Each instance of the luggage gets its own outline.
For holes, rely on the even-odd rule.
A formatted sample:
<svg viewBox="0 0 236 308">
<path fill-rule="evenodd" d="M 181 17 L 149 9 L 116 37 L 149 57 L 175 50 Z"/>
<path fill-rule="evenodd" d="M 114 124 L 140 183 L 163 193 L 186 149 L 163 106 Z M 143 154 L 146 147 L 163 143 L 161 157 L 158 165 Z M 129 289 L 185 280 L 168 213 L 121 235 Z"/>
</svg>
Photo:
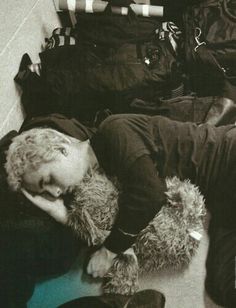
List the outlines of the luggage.
<svg viewBox="0 0 236 308">
<path fill-rule="evenodd" d="M 136 16 L 129 7 L 129 16 L 112 15 L 108 7 L 104 13 L 96 14 L 81 13 L 77 15 L 77 23 L 73 33 L 75 44 L 45 50 L 40 56 L 42 67 L 42 77 L 48 88 L 52 90 L 53 100 L 58 99 L 58 106 L 64 106 L 64 110 L 59 111 L 74 116 L 79 115 L 80 120 L 90 121 L 89 114 L 93 119 L 96 112 L 107 108 L 114 113 L 130 112 L 130 105 L 134 99 L 153 100 L 158 101 L 159 98 L 169 98 L 182 94 L 182 66 L 178 54 L 178 46 L 181 36 L 181 32 L 173 22 L 166 22 L 159 19 Z"/>
<path fill-rule="evenodd" d="M 199 96 L 210 95 L 218 95 L 236 99 L 236 95 L 233 88 L 236 84 L 236 0 L 206 0 L 194 6 L 189 6 L 184 14 L 185 43 L 184 44 L 184 51 L 186 63 L 186 68 L 190 77 L 193 89 Z"/>
</svg>

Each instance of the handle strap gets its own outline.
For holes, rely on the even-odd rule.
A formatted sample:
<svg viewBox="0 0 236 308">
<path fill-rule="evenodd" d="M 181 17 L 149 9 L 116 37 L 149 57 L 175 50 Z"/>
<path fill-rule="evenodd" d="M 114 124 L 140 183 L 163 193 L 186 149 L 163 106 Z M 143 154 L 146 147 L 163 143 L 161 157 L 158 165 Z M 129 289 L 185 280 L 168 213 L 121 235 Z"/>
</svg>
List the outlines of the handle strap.
<svg viewBox="0 0 236 308">
<path fill-rule="evenodd" d="M 220 64 L 212 53 L 207 46 L 208 45 L 201 45 L 197 50 L 197 52 L 198 56 L 201 61 L 203 65 L 210 66 L 214 70 L 219 73 L 223 75 L 224 75 L 225 71 L 223 67 Z"/>
<path fill-rule="evenodd" d="M 236 22 L 236 14 L 235 16 L 233 12 L 236 12 L 236 6 L 235 2 L 231 1 L 233 2 L 231 4 L 229 0 L 223 0 L 223 8 L 224 12 L 232 21 Z M 233 10 L 230 10 L 230 8 L 231 6 Z"/>
</svg>

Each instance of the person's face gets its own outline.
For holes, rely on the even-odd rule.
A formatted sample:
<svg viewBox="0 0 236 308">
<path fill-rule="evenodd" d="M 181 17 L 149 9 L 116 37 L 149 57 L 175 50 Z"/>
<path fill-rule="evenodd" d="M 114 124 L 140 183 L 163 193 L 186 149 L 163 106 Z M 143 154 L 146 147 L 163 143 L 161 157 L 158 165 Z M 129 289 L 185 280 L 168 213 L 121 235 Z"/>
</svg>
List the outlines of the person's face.
<svg viewBox="0 0 236 308">
<path fill-rule="evenodd" d="M 69 192 L 81 181 L 88 169 L 90 164 L 88 151 L 89 145 L 87 141 L 75 145 L 73 144 L 66 144 L 62 150 L 63 151 L 58 151 L 58 154 L 55 159 L 49 162 L 42 163 L 37 170 L 31 168 L 26 171 L 23 177 L 23 181 L 22 186 L 27 190 L 33 193 L 40 194 L 48 194 L 53 197 L 57 198 L 66 193 Z"/>
</svg>

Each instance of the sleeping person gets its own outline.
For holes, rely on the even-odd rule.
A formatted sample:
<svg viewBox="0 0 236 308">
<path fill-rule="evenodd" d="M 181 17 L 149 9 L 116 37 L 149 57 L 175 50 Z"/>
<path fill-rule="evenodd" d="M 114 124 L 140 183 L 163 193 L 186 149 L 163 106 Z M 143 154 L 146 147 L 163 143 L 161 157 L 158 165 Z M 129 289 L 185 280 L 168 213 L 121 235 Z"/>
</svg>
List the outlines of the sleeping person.
<svg viewBox="0 0 236 308">
<path fill-rule="evenodd" d="M 138 234 L 152 219 L 166 202 L 166 185 L 164 179 L 168 176 L 178 176 L 181 180 L 188 179 L 199 187 L 206 200 L 207 206 L 212 215 L 210 230 L 210 246 L 207 263 L 207 271 L 206 286 L 209 293 L 218 303 L 231 305 L 236 303 L 236 294 L 234 286 L 234 273 L 233 262 L 236 251 L 235 245 L 226 244 L 227 240 L 235 243 L 236 235 L 234 231 L 236 224 L 236 215 L 234 186 L 236 178 L 235 162 L 236 158 L 236 129 L 235 124 L 216 128 L 207 124 L 198 125 L 191 123 L 176 122 L 160 116 L 151 116 L 131 114 L 127 114 L 111 116 L 104 120 L 94 135 L 88 140 L 80 138 L 79 134 L 72 134 L 64 129 L 57 130 L 43 127 L 30 128 L 14 138 L 7 152 L 6 170 L 8 175 L 8 183 L 13 190 L 22 191 L 27 198 L 37 206 L 45 211 L 59 222 L 66 225 L 68 212 L 63 200 L 63 196 L 74 189 L 87 173 L 101 166 L 108 176 L 116 176 L 122 185 L 122 194 L 119 200 L 119 212 L 110 234 L 105 241 L 103 246 L 96 251 L 91 257 L 86 271 L 94 277 L 103 277 L 112 265 L 115 257 L 121 252 L 126 251 L 134 242 Z M 221 263 L 217 262 L 220 255 Z"/>
</svg>

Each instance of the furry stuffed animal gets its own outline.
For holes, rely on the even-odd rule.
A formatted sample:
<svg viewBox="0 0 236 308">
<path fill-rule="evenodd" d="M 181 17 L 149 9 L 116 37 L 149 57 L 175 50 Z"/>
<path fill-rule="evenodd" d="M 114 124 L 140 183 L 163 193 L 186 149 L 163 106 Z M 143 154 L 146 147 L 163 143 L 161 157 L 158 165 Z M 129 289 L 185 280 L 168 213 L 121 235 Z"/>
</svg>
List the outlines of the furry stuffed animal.
<svg viewBox="0 0 236 308">
<path fill-rule="evenodd" d="M 117 256 L 112 267 L 104 279 L 103 284 L 103 292 L 108 293 L 131 294 L 137 290 L 138 286 L 138 273 L 152 271 L 156 271 L 164 267 L 179 267 L 189 263 L 199 244 L 199 236 L 203 228 L 203 218 L 206 213 L 204 204 L 204 200 L 197 187 L 192 184 L 187 180 L 181 181 L 176 177 L 166 179 L 168 201 L 145 229 L 141 231 L 132 247 L 135 253 L 136 257 L 128 252 Z M 109 234 L 118 210 L 118 195 L 121 190 L 115 182 L 107 178 L 103 172 L 95 172 L 91 175 L 87 175 L 81 184 L 76 188 L 73 202 L 70 208 L 68 223 L 79 237 L 83 240 L 90 246 L 101 245 Z"/>
</svg>

